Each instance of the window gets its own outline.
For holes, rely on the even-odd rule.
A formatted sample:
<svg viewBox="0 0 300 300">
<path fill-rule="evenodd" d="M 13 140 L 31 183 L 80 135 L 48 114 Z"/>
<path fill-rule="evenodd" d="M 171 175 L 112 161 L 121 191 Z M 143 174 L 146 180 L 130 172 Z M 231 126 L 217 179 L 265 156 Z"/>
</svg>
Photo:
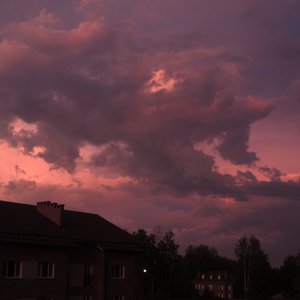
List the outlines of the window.
<svg viewBox="0 0 300 300">
<path fill-rule="evenodd" d="M 87 287 L 92 287 L 93 283 L 93 278 L 94 266 L 91 264 L 85 264 L 84 269 L 84 286 Z"/>
<path fill-rule="evenodd" d="M 112 278 L 119 279 L 124 279 L 125 277 L 125 266 L 123 265 L 113 265 L 112 268 Z"/>
<path fill-rule="evenodd" d="M 7 278 L 21 278 L 22 276 L 22 263 L 18 261 L 5 261 L 3 265 L 3 276 Z"/>
<path fill-rule="evenodd" d="M 202 275 L 202 279 L 204 280 L 205 279 L 205 275 Z"/>
<path fill-rule="evenodd" d="M 124 296 L 118 295 L 114 295 L 113 297 L 112 295 L 112 300 L 123 300 L 126 298 Z"/>
<path fill-rule="evenodd" d="M 218 274 L 218 280 L 222 279 L 221 278 L 220 274 L 219 276 Z"/>
<path fill-rule="evenodd" d="M 38 277 L 41 278 L 54 278 L 54 263 L 50 262 L 39 262 L 38 265 Z"/>
<path fill-rule="evenodd" d="M 213 278 L 213 275 L 210 275 L 210 280 L 214 279 Z"/>
</svg>

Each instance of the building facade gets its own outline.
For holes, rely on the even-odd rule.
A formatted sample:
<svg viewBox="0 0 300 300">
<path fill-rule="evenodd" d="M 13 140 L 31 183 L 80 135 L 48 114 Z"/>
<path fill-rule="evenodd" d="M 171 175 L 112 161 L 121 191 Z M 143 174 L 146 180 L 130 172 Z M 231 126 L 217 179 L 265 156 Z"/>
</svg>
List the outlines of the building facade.
<svg viewBox="0 0 300 300">
<path fill-rule="evenodd" d="M 97 215 L 65 210 L 63 205 L 49 202 L 39 202 L 36 206 L 0 201 L 0 300 L 136 300 L 143 299 L 143 288 L 142 253 L 140 245 L 136 242 L 133 236 Z"/>
<path fill-rule="evenodd" d="M 195 279 L 194 285 L 198 295 L 202 296 L 209 295 L 223 299 L 233 299 L 233 278 L 228 272 L 224 271 L 213 271 L 215 272 L 199 273 L 196 281 Z"/>
</svg>

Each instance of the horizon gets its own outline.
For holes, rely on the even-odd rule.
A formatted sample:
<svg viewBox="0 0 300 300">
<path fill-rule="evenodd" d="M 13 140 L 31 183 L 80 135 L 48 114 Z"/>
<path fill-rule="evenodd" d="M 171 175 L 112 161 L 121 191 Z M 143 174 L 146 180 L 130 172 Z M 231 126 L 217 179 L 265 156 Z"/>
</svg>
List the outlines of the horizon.
<svg viewBox="0 0 300 300">
<path fill-rule="evenodd" d="M 175 242 L 178 246 L 178 254 L 184 257 L 187 250 L 189 246 L 206 246 L 214 248 L 217 252 L 219 256 L 223 257 L 237 261 L 237 258 L 234 253 L 234 247 L 238 241 L 244 236 L 239 237 L 232 246 L 232 253 L 228 254 L 220 253 L 219 249 L 213 245 L 203 243 L 193 244 L 193 243 L 185 245 L 186 246 L 181 245 L 177 239 L 176 235 L 174 235 Z M 121 229 L 133 235 L 135 233 L 139 230 L 145 230 L 149 234 L 154 234 L 157 244 L 169 230 L 162 231 L 161 226 L 157 226 L 151 230 L 146 230 L 143 228 L 137 228 L 130 231 L 126 228 L 122 228 L 122 227 L 113 223 L 113 224 L 117 226 Z M 64 206 L 63 211 L 67 211 L 76 212 L 87 214 L 94 214 L 96 213 L 91 211 L 85 211 L 66 209 L 65 204 L 56 202 L 56 204 Z M 268 254 L 262 246 L 262 250 L 268 257 L 271 267 L 280 269 L 283 265 L 283 260 L 287 257 L 284 257 L 282 261 L 277 265 L 273 265 Z M 13 203 L 32 206 L 36 207 L 39 202 L 31 203 L 27 203 L 10 201 L 0 200 L 0 202 L 4 202 Z M 291 253 L 286 256 L 295 256 L 299 254 L 299 252 Z M 101 214 L 97 213 L 96 214 L 102 218 Z M 49 200 L 45 200 L 50 202 L 54 203 Z M 113 222 L 108 220 L 106 221 Z"/>
</svg>

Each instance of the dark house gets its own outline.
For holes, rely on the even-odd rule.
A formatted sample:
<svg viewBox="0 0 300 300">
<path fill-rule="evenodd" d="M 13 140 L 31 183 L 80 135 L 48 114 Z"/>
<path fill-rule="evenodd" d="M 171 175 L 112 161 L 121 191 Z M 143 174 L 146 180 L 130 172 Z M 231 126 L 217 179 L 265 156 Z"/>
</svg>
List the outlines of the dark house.
<svg viewBox="0 0 300 300">
<path fill-rule="evenodd" d="M 215 297 L 223 299 L 233 299 L 233 279 L 232 275 L 225 271 L 213 271 L 215 272 L 199 273 L 197 279 L 194 283 L 197 294 L 201 296 L 209 295 Z"/>
<path fill-rule="evenodd" d="M 94 214 L 65 210 L 63 206 L 49 201 L 39 202 L 36 206 L 0 201 L 0 300 L 132 300 L 143 300 L 142 252 L 140 246 L 135 240 L 133 236 L 99 216 Z"/>
</svg>

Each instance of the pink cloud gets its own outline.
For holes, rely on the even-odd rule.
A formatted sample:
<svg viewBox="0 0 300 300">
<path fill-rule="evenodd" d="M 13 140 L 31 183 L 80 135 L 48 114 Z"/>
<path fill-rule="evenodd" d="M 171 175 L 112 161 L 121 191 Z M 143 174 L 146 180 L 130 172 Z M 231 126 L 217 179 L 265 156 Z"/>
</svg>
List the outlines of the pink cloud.
<svg viewBox="0 0 300 300">
<path fill-rule="evenodd" d="M 278 244 L 287 242 L 299 223 L 292 209 L 297 207 L 300 193 L 299 182 L 288 174 L 299 174 L 298 150 L 299 116 L 298 94 L 299 74 L 298 4 L 289 2 L 271 8 L 261 1 L 245 2 L 229 1 L 224 5 L 217 5 L 212 1 L 194 1 L 186 2 L 174 0 L 145 2 L 137 1 L 72 1 L 68 2 L 28 1 L 28 7 L 20 3 L 20 11 L 16 10 L 16 2 L 12 0 L 11 4 L 1 2 L 0 78 L 2 83 L 0 87 L 0 139 L 5 142 L 0 145 L 3 165 L 1 169 L 1 194 L 4 199 L 32 203 L 33 199 L 42 200 L 46 197 L 58 202 L 62 199 L 72 209 L 94 211 L 127 228 L 143 227 L 150 230 L 157 225 L 174 230 L 182 244 L 207 242 L 217 246 L 227 253 L 235 240 L 243 234 L 253 233 L 264 240 L 267 249 L 278 248 L 282 256 L 286 251 Z M 21 121 L 22 126 L 13 128 L 17 120 Z M 209 145 L 205 150 L 198 145 Z M 16 176 L 16 165 L 20 168 Z"/>
</svg>

